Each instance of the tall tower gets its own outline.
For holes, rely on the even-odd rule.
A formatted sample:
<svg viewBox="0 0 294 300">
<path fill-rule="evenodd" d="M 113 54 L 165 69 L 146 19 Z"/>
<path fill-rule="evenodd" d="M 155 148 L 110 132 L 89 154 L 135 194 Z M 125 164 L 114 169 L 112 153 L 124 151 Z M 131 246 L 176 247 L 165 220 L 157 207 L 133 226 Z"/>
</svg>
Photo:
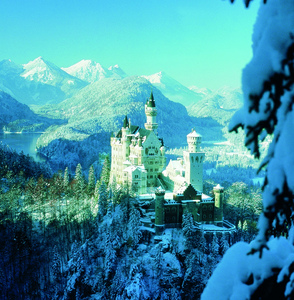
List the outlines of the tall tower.
<svg viewBox="0 0 294 300">
<path fill-rule="evenodd" d="M 164 202 L 165 190 L 164 190 L 160 187 L 155 190 L 155 197 L 156 195 L 155 202 L 155 225 L 156 235 L 161 235 L 163 231 L 165 226 L 164 213 Z"/>
<path fill-rule="evenodd" d="M 197 190 L 203 192 L 203 163 L 205 155 L 203 152 L 200 152 L 200 147 L 202 136 L 193 129 L 192 132 L 187 135 L 188 151 L 184 151 L 185 173 L 185 178 L 188 184 L 190 184 Z"/>
<path fill-rule="evenodd" d="M 124 121 L 123 120 L 122 135 L 121 141 L 122 145 L 122 160 L 123 162 L 128 159 L 130 152 L 129 145 L 130 147 L 130 137 L 127 136 L 130 134 L 129 122 L 126 114 Z"/>
<path fill-rule="evenodd" d="M 151 94 L 145 105 L 145 113 L 147 118 L 147 122 L 145 124 L 145 128 L 148 130 L 153 130 L 156 135 L 157 133 L 158 124 L 156 122 L 157 110 L 155 106 L 154 95 L 153 97 L 153 93 L 151 90 Z"/>
<path fill-rule="evenodd" d="M 214 195 L 215 199 L 214 216 L 214 221 L 217 226 L 223 226 L 223 211 L 224 193 L 224 188 L 218 184 L 218 185 L 213 188 Z"/>
</svg>

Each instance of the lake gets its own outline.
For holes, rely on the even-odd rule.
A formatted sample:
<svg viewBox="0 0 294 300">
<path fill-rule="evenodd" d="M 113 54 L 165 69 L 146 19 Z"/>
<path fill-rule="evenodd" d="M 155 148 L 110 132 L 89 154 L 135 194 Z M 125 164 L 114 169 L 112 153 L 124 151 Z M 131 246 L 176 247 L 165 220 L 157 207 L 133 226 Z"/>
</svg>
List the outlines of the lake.
<svg viewBox="0 0 294 300">
<path fill-rule="evenodd" d="M 35 161 L 41 162 L 46 160 L 40 156 L 35 150 L 37 140 L 42 133 L 0 133 L 0 141 L 3 144 L 7 145 L 12 149 L 17 150 L 15 151 L 19 152 L 23 151 L 24 154 L 28 154 L 33 157 Z"/>
</svg>

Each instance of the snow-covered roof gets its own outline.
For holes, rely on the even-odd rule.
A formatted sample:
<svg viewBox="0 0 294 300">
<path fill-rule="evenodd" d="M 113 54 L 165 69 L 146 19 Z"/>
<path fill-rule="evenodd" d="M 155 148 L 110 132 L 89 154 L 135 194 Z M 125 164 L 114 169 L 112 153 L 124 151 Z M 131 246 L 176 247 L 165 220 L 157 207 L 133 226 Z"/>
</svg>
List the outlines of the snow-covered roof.
<svg viewBox="0 0 294 300">
<path fill-rule="evenodd" d="M 201 198 L 202 202 L 209 202 L 213 201 L 213 198 L 207 195 L 202 193 L 202 197 Z"/>
<path fill-rule="evenodd" d="M 128 160 L 127 160 L 123 162 L 123 165 L 131 165 L 131 162 Z"/>
<path fill-rule="evenodd" d="M 223 189 L 225 188 L 223 187 L 219 184 L 218 184 L 213 188 L 216 189 L 220 189 L 218 190 Z"/>
<path fill-rule="evenodd" d="M 192 132 L 187 135 L 189 137 L 201 137 L 203 136 L 199 134 L 199 132 L 198 134 L 194 128 L 192 131 Z"/>
<path fill-rule="evenodd" d="M 130 165 L 132 166 L 129 166 L 122 171 L 131 173 L 136 170 L 138 170 L 142 172 L 146 172 L 145 167 L 143 166 L 136 166 Z"/>
</svg>

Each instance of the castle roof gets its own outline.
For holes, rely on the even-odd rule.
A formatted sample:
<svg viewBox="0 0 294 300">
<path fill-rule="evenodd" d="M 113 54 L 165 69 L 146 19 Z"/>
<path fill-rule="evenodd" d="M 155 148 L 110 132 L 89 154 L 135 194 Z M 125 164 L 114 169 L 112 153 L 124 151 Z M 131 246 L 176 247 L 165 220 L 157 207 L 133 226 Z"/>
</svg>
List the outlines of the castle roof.
<svg viewBox="0 0 294 300">
<path fill-rule="evenodd" d="M 135 134 L 136 132 L 139 128 L 139 126 L 133 125 L 132 124 L 129 128 L 130 130 L 130 134 Z M 122 136 L 122 130 L 120 129 L 115 136 L 117 138 L 121 138 Z"/>
<path fill-rule="evenodd" d="M 195 129 L 192 129 L 192 132 L 187 135 L 189 137 L 202 137 L 202 135 L 198 133 L 197 133 Z"/>
<path fill-rule="evenodd" d="M 193 185 L 189 184 L 188 185 L 184 185 L 180 187 L 176 193 L 178 195 L 183 195 L 185 198 L 185 200 L 189 200 L 196 199 L 196 196 L 201 194 L 201 192 L 200 192 L 193 187 Z"/>
<path fill-rule="evenodd" d="M 155 107 L 155 102 L 152 90 L 151 92 L 151 96 L 150 94 L 149 100 L 148 98 L 146 103 L 147 107 Z"/>
<path fill-rule="evenodd" d="M 145 169 L 144 165 L 140 166 L 136 166 L 132 165 L 127 167 L 122 171 L 132 173 L 133 171 L 138 170 L 141 172 L 142 172 L 146 173 L 146 169 Z"/>
<path fill-rule="evenodd" d="M 126 114 L 124 121 L 123 122 L 123 127 L 125 128 L 129 127 L 129 122 Z"/>
</svg>

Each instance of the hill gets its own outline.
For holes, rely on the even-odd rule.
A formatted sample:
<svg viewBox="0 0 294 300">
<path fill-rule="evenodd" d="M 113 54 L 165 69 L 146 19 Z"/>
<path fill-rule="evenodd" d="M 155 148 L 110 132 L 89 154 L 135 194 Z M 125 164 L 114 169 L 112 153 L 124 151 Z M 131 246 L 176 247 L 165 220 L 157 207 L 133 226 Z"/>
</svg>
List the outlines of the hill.
<svg viewBox="0 0 294 300">
<path fill-rule="evenodd" d="M 223 126 L 227 126 L 230 120 L 233 115 L 243 104 L 243 95 L 240 89 L 234 89 L 225 87 L 220 89 L 215 92 L 208 93 L 198 102 L 187 107 L 187 110 L 190 116 L 201 118 L 205 118 L 210 117 L 216 121 Z"/>
<path fill-rule="evenodd" d="M 20 103 L 8 94 L 0 90 L 0 132 L 6 131 L 13 132 L 24 132 L 43 131 L 51 125 L 54 124 L 60 124 L 63 123 L 59 120 L 52 120 L 46 117 L 42 117 L 35 114 L 27 105 Z"/>
<path fill-rule="evenodd" d="M 169 100 L 156 88 L 152 87 L 150 83 L 145 79 L 140 77 L 128 77 L 122 80 L 108 79 L 104 79 L 93 83 L 82 90 L 74 96 L 57 105 L 46 106 L 37 112 L 49 116 L 61 118 L 68 120 L 68 124 L 64 126 L 64 133 L 66 128 L 74 128 L 80 134 L 91 134 L 104 131 L 109 132 L 116 131 L 121 127 L 123 119 L 126 113 L 131 120 L 131 123 L 144 127 L 145 117 L 144 106 L 152 88 L 158 111 L 157 120 L 159 127 L 158 131 L 160 136 L 162 136 L 168 145 L 181 144 L 186 143 L 186 135 L 190 132 L 192 127 L 196 127 L 199 131 L 205 133 L 203 121 L 190 117 L 187 112 L 186 108 L 182 105 Z"/>
<path fill-rule="evenodd" d="M 165 73 L 165 72 L 161 71 L 161 72 L 152 75 L 146 76 L 141 76 L 148 80 L 152 85 L 156 87 L 161 91 L 164 96 L 173 101 L 180 103 L 185 106 L 188 106 L 196 103 L 203 98 L 203 93 L 192 90 L 194 89 L 189 89 Z"/>
</svg>

